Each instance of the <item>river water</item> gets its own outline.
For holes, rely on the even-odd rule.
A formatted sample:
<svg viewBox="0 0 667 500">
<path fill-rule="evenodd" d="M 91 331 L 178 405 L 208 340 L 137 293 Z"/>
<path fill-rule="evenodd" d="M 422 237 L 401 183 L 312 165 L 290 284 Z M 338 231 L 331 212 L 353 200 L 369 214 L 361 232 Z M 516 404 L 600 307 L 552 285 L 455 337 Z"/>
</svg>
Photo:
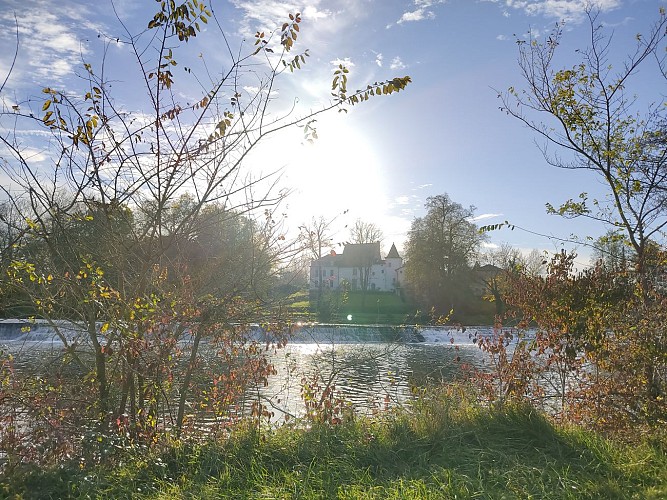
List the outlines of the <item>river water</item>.
<svg viewBox="0 0 667 500">
<path fill-rule="evenodd" d="M 477 338 L 493 334 L 492 327 L 470 327 L 463 329 L 430 326 L 408 327 L 305 324 L 296 328 L 286 346 L 269 354 L 278 374 L 268 379 L 268 385 L 249 390 L 248 399 L 260 398 L 265 407 L 274 415 L 270 419 L 275 423 L 303 415 L 305 410 L 302 392 L 304 380 L 315 388 L 319 396 L 328 386 L 358 413 L 366 413 L 408 403 L 415 387 L 451 380 L 464 373 L 468 366 L 483 368 L 485 356 L 477 346 Z M 16 327 L 15 322 L 0 321 L 0 348 L 14 356 L 16 370 L 40 371 L 38 367 L 62 357 L 62 343 L 47 324 L 31 324 L 29 332 Z M 72 330 L 67 336 L 77 334 Z"/>
</svg>

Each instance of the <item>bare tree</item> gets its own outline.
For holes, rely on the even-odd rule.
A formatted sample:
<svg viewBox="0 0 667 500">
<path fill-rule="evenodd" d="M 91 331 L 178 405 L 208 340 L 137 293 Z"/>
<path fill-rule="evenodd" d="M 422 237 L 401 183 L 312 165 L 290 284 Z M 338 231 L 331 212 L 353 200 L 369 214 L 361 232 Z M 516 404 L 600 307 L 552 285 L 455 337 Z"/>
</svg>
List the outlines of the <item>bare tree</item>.
<svg viewBox="0 0 667 500">
<path fill-rule="evenodd" d="M 354 244 L 364 244 L 378 242 L 383 239 L 383 234 L 380 228 L 373 223 L 362 221 L 361 219 L 357 219 L 350 231 L 350 242 Z"/>
<path fill-rule="evenodd" d="M 651 70 L 650 65 L 655 55 L 659 62 L 659 71 L 663 68 L 667 21 L 665 10 L 661 9 L 659 19 L 645 36 L 637 35 L 635 50 L 628 57 L 620 70 L 614 71 L 609 61 L 612 40 L 598 20 L 596 11 L 588 11 L 592 45 L 580 52 L 582 61 L 570 68 L 558 69 L 554 61 L 563 33 L 559 24 L 544 43 L 534 39 L 519 40 L 519 67 L 525 83 L 525 90 L 510 88 L 508 92 L 499 95 L 502 101 L 501 109 L 522 122 L 544 139 L 543 153 L 548 162 L 555 167 L 566 169 L 582 169 L 592 172 L 607 188 L 609 200 L 589 200 L 586 192 L 558 207 L 547 205 L 549 212 L 568 217 L 588 217 L 623 230 L 637 257 L 637 271 L 645 290 L 648 284 L 644 282 L 647 254 L 652 239 L 660 238 L 667 223 L 667 154 L 665 125 L 667 118 L 662 96 L 656 87 L 655 103 L 642 113 L 636 108 L 637 100 L 630 87 L 640 73 Z M 548 144 L 567 152 L 567 157 L 549 153 Z"/>
<path fill-rule="evenodd" d="M 236 341 L 246 339 L 239 322 L 262 319 L 263 309 L 255 282 L 231 280 L 223 292 L 207 293 L 199 285 L 215 267 L 210 253 L 197 270 L 183 253 L 203 244 L 206 224 L 228 216 L 252 226 L 250 244 L 240 253 L 250 277 L 271 267 L 281 238 L 276 232 L 272 214 L 285 195 L 275 191 L 272 173 L 252 177 L 243 168 L 249 153 L 270 136 L 286 128 L 301 126 L 309 140 L 316 135 L 312 119 L 321 113 L 358 104 L 372 96 L 402 91 L 411 79 L 407 77 L 378 82 L 353 92 L 347 90 L 348 69 L 341 65 L 334 71 L 331 102 L 302 116 L 274 109 L 274 92 L 280 80 L 289 77 L 306 63 L 308 52 L 294 53 L 302 19 L 299 13 L 291 13 L 276 30 L 256 32 L 253 45 L 233 49 L 214 11 L 198 0 L 181 2 L 159 2 L 145 30 L 133 34 L 118 17 L 118 34 L 109 38 L 123 44 L 129 57 L 123 79 L 135 81 L 135 95 L 147 95 L 145 108 L 131 113 L 113 93 L 114 83 L 103 59 L 84 63 L 80 90 L 63 90 L 53 86 L 43 88 L 43 99 L 27 99 L 0 110 L 0 168 L 11 184 L 0 187 L 9 207 L 21 220 L 13 241 L 23 241 L 22 256 L 8 264 L 9 284 L 26 295 L 35 315 L 51 320 L 70 320 L 83 329 L 94 354 L 92 366 L 81 356 L 80 363 L 91 370 L 97 396 L 91 407 L 103 429 L 117 416 L 129 412 L 136 429 L 152 426 L 154 433 L 171 402 L 164 389 L 175 385 L 171 377 L 177 366 L 177 341 L 189 337 L 191 350 L 184 376 L 175 389 L 181 394 L 178 413 L 172 423 L 180 431 L 185 423 L 184 407 L 202 338 L 208 337 L 230 348 L 219 352 L 230 372 L 239 359 Z M 188 66 L 176 76 L 192 38 L 203 34 L 199 28 L 206 22 L 209 36 L 215 36 L 216 51 L 222 47 L 230 64 L 217 75 L 205 67 L 201 75 Z M 49 161 L 39 165 L 27 154 L 17 130 L 36 127 L 49 138 L 44 142 Z M 259 361 L 238 367 L 246 378 L 258 383 L 272 371 L 270 365 Z M 194 83 L 197 98 L 189 102 L 183 97 Z M 62 334 L 66 349 L 74 353 L 76 344 Z M 251 347 L 245 354 L 254 359 L 259 351 Z"/>
</svg>

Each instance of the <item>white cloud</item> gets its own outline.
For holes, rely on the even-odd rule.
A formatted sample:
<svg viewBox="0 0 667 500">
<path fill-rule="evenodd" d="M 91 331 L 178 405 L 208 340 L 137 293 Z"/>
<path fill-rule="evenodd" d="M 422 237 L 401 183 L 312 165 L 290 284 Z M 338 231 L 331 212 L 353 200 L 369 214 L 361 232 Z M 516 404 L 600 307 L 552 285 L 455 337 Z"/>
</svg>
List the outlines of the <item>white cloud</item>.
<svg viewBox="0 0 667 500">
<path fill-rule="evenodd" d="M 445 0 L 414 0 L 413 2 L 414 10 L 405 11 L 397 22 L 397 24 L 401 24 L 405 22 L 411 22 L 420 21 L 426 19 L 433 19 L 437 16 L 434 11 L 429 9 L 435 5 L 441 4 L 445 2 Z"/>
<path fill-rule="evenodd" d="M 509 38 L 505 35 L 499 34 L 501 35 L 496 36 L 496 39 L 502 41 L 504 41 L 508 39 Z"/>
<path fill-rule="evenodd" d="M 232 4 L 243 13 L 243 20 L 241 24 L 241 32 L 244 34 L 253 33 L 258 30 L 261 31 L 271 31 L 279 27 L 277 24 L 284 20 L 288 20 L 288 15 L 300 12 L 303 18 L 307 17 L 310 20 L 327 18 L 331 13 L 327 9 L 321 10 L 318 6 L 320 2 L 318 0 L 306 2 L 306 5 L 290 2 L 284 2 L 276 0 L 230 0 Z"/>
<path fill-rule="evenodd" d="M 634 21 L 635 21 L 635 17 L 628 17 L 630 16 L 626 17 L 621 21 L 617 23 L 612 23 L 604 22 L 604 20 L 601 24 L 606 27 L 613 28 L 615 28 L 621 26 L 625 26 L 629 24 Z"/>
<path fill-rule="evenodd" d="M 383 63 L 383 55 L 382 53 L 378 53 L 376 57 L 376 64 L 380 67 L 382 67 Z"/>
<path fill-rule="evenodd" d="M 19 54 L 13 77 L 16 82 L 29 76 L 40 84 L 61 82 L 73 73 L 75 68 L 81 66 L 81 59 L 90 53 L 86 37 L 93 36 L 102 31 L 101 26 L 88 20 L 96 18 L 87 5 L 75 4 L 54 6 L 49 0 L 28 0 L 20 2 L 10 2 L 0 15 L 0 43 L 12 49 L 0 55 L 0 66 L 7 67 L 7 60 L 13 56 L 16 39 L 16 21 L 18 21 L 19 37 Z"/>
<path fill-rule="evenodd" d="M 610 11 L 619 8 L 622 4 L 622 0 L 596 0 L 592 2 L 589 0 L 505 0 L 505 6 L 512 9 L 521 10 L 530 15 L 543 15 L 541 16 L 572 22 L 579 22 L 584 19 L 586 10 L 590 6 L 597 8 L 602 12 Z"/>
<path fill-rule="evenodd" d="M 504 214 L 488 213 L 484 213 L 486 214 L 481 214 L 470 219 L 471 222 L 476 222 L 478 221 L 502 216 Z"/>
<path fill-rule="evenodd" d="M 337 67 L 341 65 L 347 68 L 351 68 L 355 66 L 354 62 L 352 62 L 350 58 L 348 57 L 347 57 L 343 59 L 338 58 L 331 61 L 329 62 L 333 65 Z"/>
<path fill-rule="evenodd" d="M 26 161 L 33 162 L 43 162 L 48 159 L 44 152 L 38 150 L 33 148 L 26 148 L 21 151 L 21 155 Z"/>
<path fill-rule="evenodd" d="M 395 56 L 392 60 L 390 67 L 391 70 L 404 69 L 406 68 L 406 66 L 402 61 L 399 56 Z"/>
<path fill-rule="evenodd" d="M 410 198 L 411 197 L 403 195 L 405 196 L 400 196 L 395 198 L 395 202 L 399 205 L 406 205 L 410 203 Z"/>
</svg>

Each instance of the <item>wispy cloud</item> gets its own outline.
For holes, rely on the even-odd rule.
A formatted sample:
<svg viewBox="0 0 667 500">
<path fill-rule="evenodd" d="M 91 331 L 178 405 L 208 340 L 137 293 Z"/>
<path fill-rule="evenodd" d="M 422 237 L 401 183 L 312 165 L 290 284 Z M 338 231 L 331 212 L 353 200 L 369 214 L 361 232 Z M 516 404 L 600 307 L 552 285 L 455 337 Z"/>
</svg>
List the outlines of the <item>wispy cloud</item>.
<svg viewBox="0 0 667 500">
<path fill-rule="evenodd" d="M 502 216 L 504 214 L 490 213 L 484 213 L 486 214 L 481 214 L 470 219 L 471 222 L 476 222 L 482 220 L 498 217 Z"/>
<path fill-rule="evenodd" d="M 102 30 L 100 25 L 89 20 L 99 17 L 92 13 L 86 4 L 59 4 L 56 9 L 51 1 L 43 0 L 28 0 L 19 2 L 6 2 L 0 14 L 0 42 L 8 48 L 16 43 L 16 21 L 19 29 L 19 56 L 18 65 L 15 69 L 18 79 L 31 75 L 33 81 L 52 84 L 61 82 L 73 73 L 74 69 L 82 64 L 81 59 L 90 53 L 86 37 L 93 37 Z M 0 66 L 6 67 L 6 59 L 13 56 L 13 49 L 0 55 Z"/>
<path fill-rule="evenodd" d="M 395 200 L 396 204 L 401 205 L 406 205 L 410 203 L 410 198 L 411 197 L 403 195 L 405 196 L 400 196 L 395 198 Z"/>
<path fill-rule="evenodd" d="M 320 0 L 314 0 L 307 1 L 301 4 L 276 0 L 231 0 L 230 2 L 241 11 L 243 16 L 240 27 L 240 31 L 244 34 L 253 33 L 258 30 L 262 31 L 266 30 L 271 31 L 277 27 L 276 23 L 287 18 L 289 14 L 302 13 L 302 18 L 310 20 L 323 19 L 331 16 L 331 10 L 320 8 Z"/>
<path fill-rule="evenodd" d="M 436 5 L 445 3 L 445 0 L 413 0 L 413 9 L 405 11 L 397 22 L 398 25 L 407 22 L 411 22 L 420 21 L 428 19 L 433 19 L 437 16 L 431 8 Z"/>
<path fill-rule="evenodd" d="M 376 56 L 376 64 L 380 67 L 382 67 L 383 63 L 383 55 L 382 53 L 378 53 Z"/>
<path fill-rule="evenodd" d="M 345 59 L 338 58 L 331 61 L 330 62 L 332 65 L 337 67 L 340 65 L 345 66 L 343 67 L 351 68 L 355 66 L 354 62 L 348 57 L 344 58 Z"/>
<path fill-rule="evenodd" d="M 622 0 L 596 0 L 592 2 L 588 0 L 485 0 L 495 3 L 502 3 L 505 8 L 502 15 L 509 16 L 508 9 L 521 10 L 527 14 L 535 16 L 539 15 L 550 18 L 573 22 L 579 22 L 584 19 L 587 8 L 591 6 L 598 8 L 602 12 L 610 11 L 619 8 L 622 4 Z"/>
<path fill-rule="evenodd" d="M 406 68 L 406 66 L 402 61 L 399 56 L 395 56 L 392 60 L 390 67 L 391 70 L 404 69 Z"/>
</svg>

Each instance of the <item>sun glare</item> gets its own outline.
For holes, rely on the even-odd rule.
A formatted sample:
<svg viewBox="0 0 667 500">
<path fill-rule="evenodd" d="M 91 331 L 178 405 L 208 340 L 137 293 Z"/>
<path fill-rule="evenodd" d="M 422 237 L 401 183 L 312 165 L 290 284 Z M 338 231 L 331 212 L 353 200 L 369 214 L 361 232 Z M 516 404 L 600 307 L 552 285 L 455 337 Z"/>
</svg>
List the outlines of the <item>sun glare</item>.
<svg viewBox="0 0 667 500">
<path fill-rule="evenodd" d="M 373 145 L 363 134 L 342 120 L 336 120 L 332 123 L 318 128 L 319 137 L 313 144 L 305 143 L 287 167 L 285 179 L 287 185 L 294 191 L 288 202 L 291 216 L 307 220 L 313 216 L 333 217 L 347 210 L 352 220 L 358 218 L 379 224 L 386 215 L 386 208 L 388 204 L 386 171 L 382 167 Z"/>
</svg>

